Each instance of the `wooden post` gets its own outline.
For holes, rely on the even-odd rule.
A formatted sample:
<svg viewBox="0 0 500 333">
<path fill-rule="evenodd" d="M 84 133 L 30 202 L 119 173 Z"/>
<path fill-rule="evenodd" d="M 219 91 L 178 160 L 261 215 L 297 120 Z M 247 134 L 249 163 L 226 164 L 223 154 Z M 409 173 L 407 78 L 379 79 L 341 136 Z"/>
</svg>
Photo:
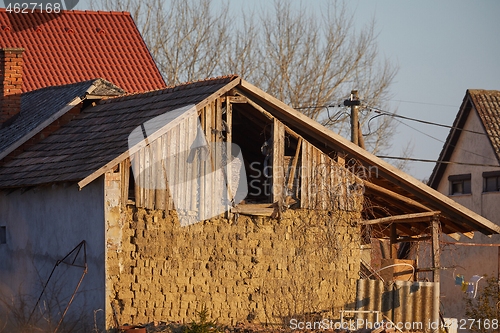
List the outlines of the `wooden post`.
<svg viewBox="0 0 500 333">
<path fill-rule="evenodd" d="M 352 103 L 351 108 L 351 141 L 357 145 L 359 145 L 359 139 L 358 128 L 359 124 L 358 113 L 358 106 L 356 103 Z M 358 91 L 356 90 L 352 90 L 351 93 L 351 101 L 358 101 Z"/>
<path fill-rule="evenodd" d="M 397 259 L 397 233 L 396 224 L 392 222 L 391 226 L 390 245 L 390 259 Z"/>
<path fill-rule="evenodd" d="M 440 297 L 440 225 L 438 216 L 434 216 L 431 221 L 432 233 L 432 250 L 433 272 L 434 291 L 433 302 L 433 313 L 432 317 L 433 327 L 436 331 L 439 331 L 440 315 L 439 317 Z"/>
<path fill-rule="evenodd" d="M 361 148 L 366 149 L 365 146 L 364 140 L 360 123 L 359 124 L 359 119 L 358 122 L 358 144 Z"/>
<path fill-rule="evenodd" d="M 272 162 L 272 194 L 271 192 L 272 203 L 278 202 L 280 204 L 283 202 L 284 178 L 284 126 L 281 122 L 274 118 L 273 123 L 273 133 L 272 131 L 273 139 Z"/>
<path fill-rule="evenodd" d="M 232 105 L 227 97 L 226 102 L 226 158 L 225 164 L 226 172 L 227 187 L 226 192 L 227 199 L 226 216 L 227 219 L 231 219 L 233 216 L 231 211 L 232 207 L 232 203 L 236 194 L 236 189 L 238 188 L 238 184 L 233 184 L 232 181 L 233 174 L 230 166 L 232 154 Z"/>
</svg>

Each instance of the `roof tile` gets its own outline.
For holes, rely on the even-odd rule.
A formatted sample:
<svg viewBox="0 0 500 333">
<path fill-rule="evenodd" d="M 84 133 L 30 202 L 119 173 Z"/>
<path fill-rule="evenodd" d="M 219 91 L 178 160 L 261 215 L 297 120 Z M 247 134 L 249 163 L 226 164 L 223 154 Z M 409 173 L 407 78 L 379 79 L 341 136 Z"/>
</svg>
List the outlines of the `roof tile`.
<svg viewBox="0 0 500 333">
<path fill-rule="evenodd" d="M 0 8 L 0 47 L 24 47 L 23 92 L 29 91 L 48 86 L 62 85 L 101 77 L 130 92 L 146 91 L 164 88 L 166 85 L 129 13 L 121 12 L 66 11 L 56 16 L 38 12 L 27 14 L 9 14 L 4 8 Z"/>
<path fill-rule="evenodd" d="M 486 132 L 499 161 L 500 161 L 500 91 L 494 90 L 484 90 L 470 89 L 468 92 L 476 110 L 485 128 Z"/>
</svg>

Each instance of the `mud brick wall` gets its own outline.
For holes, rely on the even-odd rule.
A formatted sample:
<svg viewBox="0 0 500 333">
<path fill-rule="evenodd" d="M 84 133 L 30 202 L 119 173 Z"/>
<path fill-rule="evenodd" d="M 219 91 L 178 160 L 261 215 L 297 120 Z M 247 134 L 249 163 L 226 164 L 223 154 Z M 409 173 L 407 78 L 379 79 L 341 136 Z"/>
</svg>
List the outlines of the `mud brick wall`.
<svg viewBox="0 0 500 333">
<path fill-rule="evenodd" d="M 358 213 L 294 210 L 285 211 L 280 220 L 254 216 L 241 216 L 235 221 L 220 218 L 216 218 L 185 227 L 180 226 L 175 212 L 153 211 L 127 206 L 121 217 L 121 243 L 114 249 L 107 252 L 108 285 L 111 289 L 109 302 L 114 304 L 119 322 L 135 324 L 155 321 L 174 321 L 189 322 L 197 318 L 196 312 L 206 306 L 211 317 L 222 324 L 234 324 L 238 322 L 271 323 L 288 322 L 288 318 L 321 311 L 323 318 L 337 318 L 339 309 L 354 301 L 360 258 Z"/>
</svg>

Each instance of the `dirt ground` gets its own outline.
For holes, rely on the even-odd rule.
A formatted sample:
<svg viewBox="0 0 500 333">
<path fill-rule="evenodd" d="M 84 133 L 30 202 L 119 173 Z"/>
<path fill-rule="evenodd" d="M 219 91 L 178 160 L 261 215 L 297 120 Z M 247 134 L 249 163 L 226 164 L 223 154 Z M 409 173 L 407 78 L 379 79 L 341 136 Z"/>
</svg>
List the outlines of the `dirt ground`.
<svg viewBox="0 0 500 333">
<path fill-rule="evenodd" d="M 224 326 L 214 327 L 210 329 L 204 330 L 189 329 L 189 325 L 185 325 L 178 323 L 173 323 L 155 322 L 139 327 L 146 328 L 146 333 L 282 333 L 301 332 L 305 330 L 294 330 L 280 326 L 277 327 L 257 325 L 255 324 L 239 324 L 235 326 Z M 306 330 L 309 333 L 384 333 L 396 333 L 393 329 L 392 330 L 379 328 L 374 330 L 362 330 L 350 332 L 344 331 L 319 329 L 321 330 Z"/>
</svg>

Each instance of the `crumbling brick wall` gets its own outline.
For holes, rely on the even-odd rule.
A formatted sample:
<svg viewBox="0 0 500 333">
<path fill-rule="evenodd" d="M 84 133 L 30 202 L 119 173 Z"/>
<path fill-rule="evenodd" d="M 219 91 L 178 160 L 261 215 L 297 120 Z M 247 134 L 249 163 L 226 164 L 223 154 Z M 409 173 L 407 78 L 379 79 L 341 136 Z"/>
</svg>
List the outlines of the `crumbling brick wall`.
<svg viewBox="0 0 500 333">
<path fill-rule="evenodd" d="M 284 323 L 291 317 L 298 318 L 306 314 L 321 313 L 322 318 L 337 318 L 339 309 L 354 301 L 360 260 L 359 239 L 359 212 L 337 212 L 298 210 L 289 210 L 283 213 L 280 220 L 257 216 L 240 216 L 235 220 L 216 218 L 185 227 L 180 226 L 175 212 L 151 211 L 129 205 L 121 215 L 121 243 L 107 250 L 107 271 L 109 303 L 114 304 L 118 323 L 144 323 L 156 320 L 188 322 L 196 318 L 196 312 L 206 306 L 212 318 L 223 324 L 234 324 L 240 321 L 250 321 L 258 323 Z M 108 325 L 115 322 L 115 318 L 108 318 Z"/>
</svg>

